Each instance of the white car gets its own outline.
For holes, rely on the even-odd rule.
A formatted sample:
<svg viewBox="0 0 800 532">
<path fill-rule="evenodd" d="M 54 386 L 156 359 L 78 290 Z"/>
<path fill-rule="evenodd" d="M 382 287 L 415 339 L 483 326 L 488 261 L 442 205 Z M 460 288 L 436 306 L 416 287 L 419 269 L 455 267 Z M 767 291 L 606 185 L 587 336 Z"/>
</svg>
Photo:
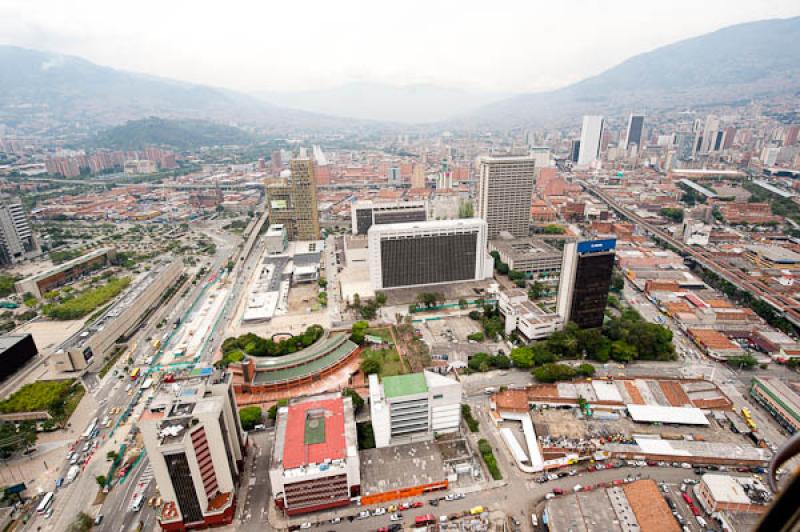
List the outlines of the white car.
<svg viewBox="0 0 800 532">
<path fill-rule="evenodd" d="M 555 498 L 556 495 L 554 493 L 550 492 L 545 495 L 545 500 L 549 500 Z"/>
<path fill-rule="evenodd" d="M 305 522 L 300 525 L 300 529 L 310 529 L 312 526 L 313 525 L 309 522 Z"/>
<path fill-rule="evenodd" d="M 394 513 L 390 515 L 389 519 L 393 522 L 399 521 L 402 519 L 401 515 L 397 513 Z"/>
<path fill-rule="evenodd" d="M 386 514 L 386 509 L 382 507 L 379 507 L 374 510 L 372 514 L 374 516 L 378 516 Z"/>
<path fill-rule="evenodd" d="M 363 511 L 359 512 L 357 519 L 363 519 L 368 518 L 370 517 L 370 513 L 367 511 Z"/>
</svg>

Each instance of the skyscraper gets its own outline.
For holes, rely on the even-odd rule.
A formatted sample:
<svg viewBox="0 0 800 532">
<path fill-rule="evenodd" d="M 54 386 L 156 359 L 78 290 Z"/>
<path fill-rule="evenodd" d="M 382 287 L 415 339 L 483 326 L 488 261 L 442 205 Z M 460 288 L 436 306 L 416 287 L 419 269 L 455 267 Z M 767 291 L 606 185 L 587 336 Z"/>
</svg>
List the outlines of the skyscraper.
<svg viewBox="0 0 800 532">
<path fill-rule="evenodd" d="M 478 216 L 488 223 L 488 239 L 496 238 L 500 232 L 507 232 L 516 237 L 526 237 L 529 233 L 531 205 L 535 181 L 535 159 L 531 156 L 506 155 L 508 156 L 485 156 L 480 159 L 480 174 L 478 196 Z"/>
<path fill-rule="evenodd" d="M 580 149 L 580 139 L 575 139 L 571 141 L 570 152 L 570 159 L 573 163 L 577 163 L 579 157 Z"/>
<path fill-rule="evenodd" d="M 579 154 L 577 164 L 584 167 L 588 166 L 599 158 L 601 140 L 604 124 L 604 120 L 602 116 L 596 115 L 588 115 L 583 117 Z"/>
<path fill-rule="evenodd" d="M 309 159 L 292 159 L 290 163 L 291 174 L 287 183 L 267 186 L 267 192 L 270 224 L 283 224 L 286 228 L 291 240 L 316 240 L 320 238 L 320 231 L 317 202 L 316 185 L 313 162 Z"/>
<path fill-rule="evenodd" d="M 401 181 L 400 167 L 393 166 L 388 169 L 388 173 L 387 177 L 389 185 L 399 185 Z"/>
<path fill-rule="evenodd" d="M 411 189 L 422 189 L 426 188 L 426 180 L 425 169 L 424 164 L 420 162 L 416 162 L 413 167 L 413 171 L 411 181 Z"/>
<path fill-rule="evenodd" d="M 564 247 L 560 281 L 556 307 L 558 314 L 565 323 L 572 321 L 582 328 L 602 327 L 614 263 L 614 249 L 617 242 L 613 239 L 601 240 L 566 243 Z"/>
<path fill-rule="evenodd" d="M 0 264 L 11 264 L 25 258 L 25 254 L 35 249 L 32 230 L 24 210 L 21 204 L 0 204 Z"/>
<path fill-rule="evenodd" d="M 714 150 L 717 139 L 717 133 L 720 127 L 720 119 L 714 115 L 709 115 L 706 120 L 702 135 L 702 143 L 700 147 L 700 153 L 706 154 Z"/>
<path fill-rule="evenodd" d="M 631 114 L 629 117 L 626 139 L 626 148 L 630 149 L 632 145 L 636 145 L 640 152 L 641 150 L 641 144 L 644 120 L 644 115 L 639 115 Z"/>
</svg>

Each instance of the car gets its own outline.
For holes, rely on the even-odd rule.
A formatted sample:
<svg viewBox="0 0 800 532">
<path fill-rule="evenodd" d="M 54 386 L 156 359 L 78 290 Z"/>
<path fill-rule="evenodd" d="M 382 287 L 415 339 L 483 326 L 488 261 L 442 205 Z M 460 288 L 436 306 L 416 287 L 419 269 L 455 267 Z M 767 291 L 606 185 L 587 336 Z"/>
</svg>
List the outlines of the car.
<svg viewBox="0 0 800 532">
<path fill-rule="evenodd" d="M 597 466 L 591 465 L 593 466 L 589 466 L 587 469 L 588 472 L 593 472 L 597 471 Z"/>
<path fill-rule="evenodd" d="M 104 515 L 102 514 L 98 514 L 95 518 L 93 522 L 93 523 L 95 526 L 99 526 L 102 522 L 104 518 Z"/>
<path fill-rule="evenodd" d="M 400 532 L 402 529 L 402 525 L 397 523 L 393 523 L 388 527 L 388 531 L 391 532 Z"/>
<path fill-rule="evenodd" d="M 696 516 L 700 516 L 700 512 L 698 508 L 697 507 L 693 505 L 689 505 L 689 508 L 693 515 Z"/>
<path fill-rule="evenodd" d="M 377 532 L 389 532 L 389 528 L 387 527 L 379 527 L 377 530 Z"/>
<path fill-rule="evenodd" d="M 420 501 L 415 501 L 409 506 L 412 508 L 420 508 L 424 506 L 424 503 Z"/>
<path fill-rule="evenodd" d="M 402 519 L 402 514 L 398 513 L 392 513 L 389 518 L 391 522 L 401 521 Z"/>
<path fill-rule="evenodd" d="M 357 519 L 365 519 L 370 517 L 370 512 L 366 511 L 360 511 L 357 517 Z"/>
<path fill-rule="evenodd" d="M 393 513 L 397 511 L 397 506 L 395 505 L 390 505 L 387 509 L 387 510 L 389 513 Z"/>
<path fill-rule="evenodd" d="M 308 522 L 305 522 L 300 525 L 300 529 L 309 529 L 312 527 L 312 523 Z"/>
<path fill-rule="evenodd" d="M 676 506 L 675 502 L 671 499 L 669 498 L 665 498 L 667 503 L 671 510 L 676 510 Z"/>
<path fill-rule="evenodd" d="M 568 471 L 568 473 L 569 476 L 573 476 L 577 475 L 577 471 L 575 470 L 572 470 Z"/>
<path fill-rule="evenodd" d="M 374 510 L 372 514 L 374 516 L 378 516 L 386 514 L 386 509 L 382 507 L 379 507 Z"/>
<path fill-rule="evenodd" d="M 682 497 L 684 500 L 688 505 L 692 505 L 693 503 L 691 496 L 686 493 L 682 493 Z"/>
<path fill-rule="evenodd" d="M 561 488 L 553 488 L 552 491 L 555 495 L 561 495 L 565 493 L 565 490 Z"/>
<path fill-rule="evenodd" d="M 555 498 L 556 496 L 556 494 L 552 493 L 547 493 L 544 498 L 546 499 L 544 500 L 549 500 Z"/>
<path fill-rule="evenodd" d="M 582 486 L 581 484 L 577 484 L 572 488 L 574 492 L 578 492 L 582 490 Z"/>
<path fill-rule="evenodd" d="M 431 499 L 428 501 L 431 506 L 438 506 L 439 502 L 439 499 Z"/>
<path fill-rule="evenodd" d="M 410 503 L 406 502 L 402 503 L 401 503 L 398 508 L 400 510 L 406 510 L 412 507 Z"/>
</svg>

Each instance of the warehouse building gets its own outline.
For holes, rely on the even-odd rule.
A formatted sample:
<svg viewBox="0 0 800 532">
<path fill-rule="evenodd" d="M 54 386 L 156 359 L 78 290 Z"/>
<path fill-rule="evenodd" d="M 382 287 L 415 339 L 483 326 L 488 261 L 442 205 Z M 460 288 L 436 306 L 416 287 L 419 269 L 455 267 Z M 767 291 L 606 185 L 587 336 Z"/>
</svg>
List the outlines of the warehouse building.
<svg viewBox="0 0 800 532">
<path fill-rule="evenodd" d="M 118 340 L 127 336 L 136 329 L 148 312 L 160 303 L 164 295 L 176 283 L 183 272 L 182 260 L 177 259 L 170 262 L 165 262 L 154 266 L 148 274 L 125 293 L 123 297 L 100 317 L 88 326 L 66 340 L 52 356 L 56 370 L 67 372 L 84 370 L 95 361 L 101 361 L 113 352 Z"/>
<path fill-rule="evenodd" d="M 352 230 L 354 235 L 367 235 L 371 225 L 415 222 L 422 222 L 427 220 L 427 203 L 423 200 L 392 201 L 388 202 L 375 202 L 368 200 L 353 202 L 351 206 Z"/>
<path fill-rule="evenodd" d="M 432 440 L 436 434 L 440 434 L 458 431 L 460 422 L 462 388 L 461 383 L 451 378 L 428 371 L 418 373 L 386 377 L 380 383 L 377 375 L 373 374 L 369 375 L 369 385 L 371 417 L 376 446 L 378 448 L 401 444 Z"/>
<path fill-rule="evenodd" d="M 486 222 L 475 218 L 382 225 L 373 225 L 368 233 L 369 265 L 370 279 L 374 290 L 480 280 L 492 277 L 493 262 L 486 250 Z"/>
<path fill-rule="evenodd" d="M 231 373 L 208 367 L 194 369 L 188 378 L 161 387 L 140 417 L 138 424 L 163 503 L 158 516 L 162 531 L 174 531 L 231 524 L 235 511 L 236 493 L 242 471 L 246 437 L 241 428 L 231 385 Z"/>
<path fill-rule="evenodd" d="M 765 512 L 771 496 L 769 492 L 761 482 L 751 477 L 742 477 L 719 474 L 704 474 L 700 482 L 695 488 L 695 493 L 701 505 L 709 514 L 725 510 L 737 512 L 745 512 L 760 513 Z"/>
<path fill-rule="evenodd" d="M 800 428 L 800 395 L 788 385 L 775 378 L 765 376 L 753 377 L 750 392 L 751 397 L 763 407 L 785 428 L 791 433 L 797 432 Z"/>
<path fill-rule="evenodd" d="M 38 350 L 31 333 L 20 335 L 4 335 L 0 337 L 0 383 L 4 382 L 25 366 L 31 360 L 38 354 Z"/>
<path fill-rule="evenodd" d="M 80 277 L 86 273 L 98 267 L 111 264 L 117 258 L 114 248 L 101 248 L 89 252 L 84 255 L 55 266 L 48 270 L 31 276 L 15 283 L 15 289 L 18 294 L 30 293 L 39 299 L 45 293 Z"/>
<path fill-rule="evenodd" d="M 291 516 L 350 504 L 350 499 L 360 494 L 360 466 L 354 413 L 351 399 L 337 392 L 290 400 L 288 406 L 279 409 L 276 422 L 275 437 L 269 472 L 272 492 L 276 506 Z"/>
</svg>

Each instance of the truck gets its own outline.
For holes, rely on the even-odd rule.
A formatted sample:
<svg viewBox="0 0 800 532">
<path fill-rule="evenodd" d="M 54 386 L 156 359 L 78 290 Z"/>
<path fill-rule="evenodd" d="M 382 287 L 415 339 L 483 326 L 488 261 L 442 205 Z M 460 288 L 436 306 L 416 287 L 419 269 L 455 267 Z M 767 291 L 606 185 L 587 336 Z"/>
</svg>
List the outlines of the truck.
<svg viewBox="0 0 800 532">
<path fill-rule="evenodd" d="M 72 465 L 68 471 L 67 475 L 66 476 L 66 482 L 69 483 L 73 482 L 78 475 L 80 471 L 80 466 L 76 465 Z"/>
</svg>

